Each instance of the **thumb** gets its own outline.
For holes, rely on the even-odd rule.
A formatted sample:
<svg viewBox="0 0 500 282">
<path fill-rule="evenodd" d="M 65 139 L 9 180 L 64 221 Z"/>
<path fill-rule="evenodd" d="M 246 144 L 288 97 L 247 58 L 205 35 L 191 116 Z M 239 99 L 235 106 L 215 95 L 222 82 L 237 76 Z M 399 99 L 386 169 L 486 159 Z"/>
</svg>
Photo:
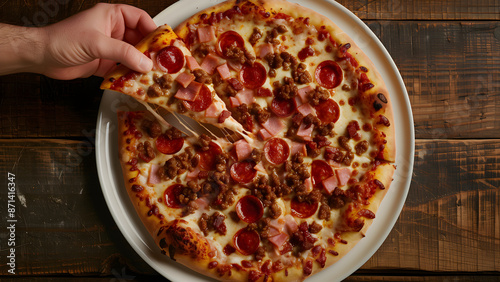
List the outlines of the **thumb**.
<svg viewBox="0 0 500 282">
<path fill-rule="evenodd" d="M 93 42 L 90 49 L 93 56 L 97 58 L 110 60 L 121 63 L 133 70 L 143 73 L 151 71 L 153 64 L 150 58 L 149 58 L 131 45 L 123 41 L 109 37 L 103 34 L 100 34 L 95 42 Z"/>
</svg>

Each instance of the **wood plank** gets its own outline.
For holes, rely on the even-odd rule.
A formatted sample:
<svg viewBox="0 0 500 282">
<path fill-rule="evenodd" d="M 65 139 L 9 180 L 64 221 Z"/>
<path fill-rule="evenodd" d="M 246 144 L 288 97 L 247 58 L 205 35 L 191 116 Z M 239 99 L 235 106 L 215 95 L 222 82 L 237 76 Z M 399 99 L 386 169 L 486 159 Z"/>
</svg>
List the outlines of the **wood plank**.
<svg viewBox="0 0 500 282">
<path fill-rule="evenodd" d="M 92 145 L 88 142 L 57 140 L 1 140 L 0 145 L 0 156 L 2 156 L 0 182 L 6 183 L 7 172 L 15 173 L 18 190 L 16 240 L 17 274 L 22 275 L 113 275 L 113 271 L 120 273 L 124 267 L 135 275 L 152 275 L 156 274 L 131 248 L 117 228 L 105 204 L 98 182 Z M 394 228 L 381 248 L 360 270 L 362 275 L 384 275 L 384 271 L 409 271 L 411 276 L 419 271 L 436 272 L 460 272 L 467 273 L 500 271 L 500 179 L 500 139 L 475 141 L 471 140 L 458 141 L 454 140 L 435 141 L 431 140 L 417 140 L 413 182 L 406 204 Z M 1 220 L 0 225 L 0 238 L 7 238 L 6 220 Z M 5 207 L 7 189 L 0 189 L 0 200 Z M 8 254 L 3 244 L 0 248 L 0 257 L 5 258 Z M 0 273 L 6 273 L 8 265 L 0 264 Z"/>
<path fill-rule="evenodd" d="M 406 1 L 400 0 L 381 0 L 377 1 L 365 0 L 357 0 L 353 1 L 343 0 L 339 0 L 338 2 L 350 10 L 363 20 L 371 19 L 384 20 L 496 20 L 500 19 L 500 1 L 496 0 L 473 1 L 461 0 L 463 1 L 449 0 L 436 1 L 430 0 L 410 0 Z"/>
<path fill-rule="evenodd" d="M 472 23 L 452 22 L 430 22 L 423 23 L 400 21 L 368 21 L 370 28 L 377 34 L 392 56 L 399 68 L 407 87 L 413 110 L 417 138 L 441 139 L 452 138 L 500 138 L 500 118 L 500 40 L 500 26 L 494 22 L 476 22 Z M 84 137 L 83 130 L 90 131 L 95 127 L 98 106 L 101 94 L 99 87 L 100 79 L 96 77 L 71 81 L 59 81 L 31 74 L 21 74 L 0 77 L 0 137 L 12 138 L 21 137 L 52 137 L 57 136 Z"/>
<path fill-rule="evenodd" d="M 445 141 L 417 140 L 412 184 L 405 206 L 394 228 L 378 252 L 364 265 L 362 269 L 388 269 L 392 268 L 431 271 L 463 271 L 467 272 L 490 271 L 500 271 L 500 144 L 500 140 Z"/>
<path fill-rule="evenodd" d="M 430 0 L 411 0 L 407 1 L 397 0 L 357 0 L 353 1 L 339 0 L 338 2 L 343 5 L 363 20 L 436 20 L 500 20 L 500 0 L 483 0 L 479 1 L 457 0 L 434 1 Z M 3 22 L 20 25 L 34 25 L 39 26 L 56 22 L 73 14 L 93 6 L 99 1 L 58 1 L 54 0 L 42 1 L 29 1 L 16 0 L 12 1 L 6 1 L 0 5 L 0 17 Z M 132 5 L 143 9 L 153 16 L 172 4 L 176 0 L 160 1 L 149 1 L 127 0 L 125 1 L 107 1 L 111 3 L 123 3 Z"/>
<path fill-rule="evenodd" d="M 478 281 L 487 282 L 499 281 L 500 276 L 496 275 L 487 276 L 487 275 L 482 276 L 478 275 L 455 275 L 445 274 L 441 275 L 419 276 L 407 276 L 397 275 L 393 276 L 383 275 L 360 275 L 354 274 L 343 281 L 347 282 L 368 281 L 395 281 L 399 282 L 408 281 L 423 281 L 434 282 L 451 281 L 474 282 Z"/>
<path fill-rule="evenodd" d="M 16 275 L 50 275 L 61 274 L 110 275 L 114 272 L 120 272 L 126 263 L 135 272 L 155 273 L 133 250 L 122 235 L 112 218 L 104 200 L 97 177 L 93 145 L 89 142 L 46 140 L 2 140 L 0 144 L 0 155 L 3 159 L 0 163 L 1 181 L 5 184 L 0 191 L 0 199 L 5 211 L 7 206 L 7 172 L 14 173 L 17 191 L 16 212 Z M 3 219 L 0 222 L 0 235 L 1 241 L 0 254 L 1 259 L 0 274 L 7 274 L 8 266 L 4 263 L 9 251 L 4 239 L 8 238 L 7 221 Z"/>
<path fill-rule="evenodd" d="M 394 276 L 380 275 L 371 275 L 367 274 L 363 275 L 355 274 L 342 281 L 348 282 L 353 281 L 353 282 L 362 281 L 393 281 L 397 282 L 402 281 L 419 281 L 432 282 L 453 281 L 474 282 L 478 281 L 485 282 L 495 282 L 499 280 L 500 276 L 496 275 L 452 275 L 446 274 L 442 275 L 420 276 L 409 276 L 398 275 Z M 151 282 L 170 281 L 164 278 L 165 277 L 149 275 L 151 276 L 135 275 L 132 273 L 125 272 L 124 274 L 118 273 L 116 275 L 105 277 L 24 277 L 10 277 L 2 278 L 2 281 L 9 282 L 25 281 L 28 279 L 33 282 L 67 282 L 65 281 L 74 282 L 98 282 L 121 281 L 119 282 L 126 281 Z"/>
<path fill-rule="evenodd" d="M 449 138 L 499 138 L 500 119 L 498 110 L 500 106 L 500 51 L 500 26 L 493 22 L 477 22 L 473 23 L 453 22 L 396 22 L 379 21 L 367 23 L 381 40 L 396 63 L 405 82 L 412 106 L 415 124 L 416 138 L 444 139 Z"/>
<path fill-rule="evenodd" d="M 34 74 L 16 74 L 0 77 L 0 126 L 0 136 L 9 138 L 22 137 L 85 137 L 86 133 L 95 127 L 98 110 L 102 92 L 99 88 L 102 79 L 97 77 L 67 81 L 61 81 Z"/>
</svg>

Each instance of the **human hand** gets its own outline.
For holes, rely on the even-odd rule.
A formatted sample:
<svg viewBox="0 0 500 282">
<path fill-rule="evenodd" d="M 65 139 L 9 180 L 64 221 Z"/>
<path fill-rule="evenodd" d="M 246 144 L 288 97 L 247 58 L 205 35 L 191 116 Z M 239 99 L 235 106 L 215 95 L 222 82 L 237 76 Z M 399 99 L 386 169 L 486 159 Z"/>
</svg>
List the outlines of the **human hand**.
<svg viewBox="0 0 500 282">
<path fill-rule="evenodd" d="M 103 76 L 118 62 L 134 70 L 141 72 L 151 71 L 153 63 L 150 59 L 132 46 L 139 42 L 146 35 L 156 29 L 156 25 L 146 12 L 138 8 L 126 5 L 116 5 L 100 3 L 92 8 L 77 14 L 60 22 L 40 29 L 40 33 L 42 38 L 43 58 L 39 61 L 35 71 L 56 79 L 72 79 L 82 77 L 87 77 L 92 75 Z"/>
</svg>

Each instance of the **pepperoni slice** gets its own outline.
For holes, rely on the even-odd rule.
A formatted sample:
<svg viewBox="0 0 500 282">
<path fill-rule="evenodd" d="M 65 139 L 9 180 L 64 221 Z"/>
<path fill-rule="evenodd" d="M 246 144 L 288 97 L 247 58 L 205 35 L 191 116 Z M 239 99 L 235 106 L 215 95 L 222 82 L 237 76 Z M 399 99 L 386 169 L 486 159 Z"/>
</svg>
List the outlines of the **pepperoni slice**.
<svg viewBox="0 0 500 282">
<path fill-rule="evenodd" d="M 278 138 L 273 138 L 269 140 L 265 143 L 264 149 L 264 153 L 267 160 L 271 163 L 275 165 L 278 165 L 284 163 L 288 158 L 290 151 L 289 145 L 288 144 L 285 140 Z"/>
<path fill-rule="evenodd" d="M 294 113 L 296 109 L 296 103 L 295 99 L 286 99 L 274 98 L 271 104 L 271 111 L 280 117 L 287 117 Z"/>
<path fill-rule="evenodd" d="M 194 101 L 184 101 L 188 109 L 196 112 L 200 112 L 207 109 L 212 103 L 212 94 L 210 90 L 207 86 L 203 84 L 198 95 Z"/>
<path fill-rule="evenodd" d="M 243 197 L 237 202 L 236 207 L 236 211 L 239 218 L 245 222 L 249 223 L 253 223 L 258 221 L 263 216 L 264 210 L 263 204 L 260 199 L 252 195 L 248 195 Z"/>
<path fill-rule="evenodd" d="M 272 93 L 270 89 L 261 87 L 257 88 L 257 89 L 255 93 L 255 96 L 262 97 L 272 97 Z"/>
<path fill-rule="evenodd" d="M 157 63 L 162 70 L 167 72 L 171 74 L 176 73 L 180 71 L 184 65 L 185 60 L 184 55 L 181 50 L 177 47 L 173 46 L 167 46 L 158 52 L 156 57 Z"/>
<path fill-rule="evenodd" d="M 265 68 L 262 64 L 256 62 L 252 65 L 248 64 L 249 63 L 244 64 L 240 72 L 240 79 L 245 87 L 251 89 L 255 89 L 261 87 L 265 82 L 267 78 L 267 72 Z"/>
<path fill-rule="evenodd" d="M 233 237 L 233 243 L 238 252 L 244 255 L 250 255 L 256 252 L 257 248 L 259 247 L 260 241 L 260 237 L 256 230 L 251 230 L 244 228 L 238 231 Z"/>
<path fill-rule="evenodd" d="M 324 61 L 318 65 L 315 71 L 315 78 L 318 83 L 323 87 L 328 89 L 332 89 L 340 85 L 343 79 L 343 74 L 342 70 L 336 62 L 329 60 Z"/>
<path fill-rule="evenodd" d="M 174 154 L 181 150 L 183 146 L 184 142 L 184 138 L 177 138 L 170 140 L 165 134 L 161 134 L 155 141 L 156 147 L 161 153 L 166 154 Z"/>
<path fill-rule="evenodd" d="M 312 163 L 311 167 L 311 171 L 313 187 L 317 188 L 321 188 L 322 186 L 322 181 L 334 175 L 333 169 L 332 168 L 328 163 L 323 160 L 314 160 Z"/>
<path fill-rule="evenodd" d="M 340 109 L 338 104 L 334 100 L 330 99 L 327 100 L 315 106 L 316 114 L 319 119 L 323 124 L 327 124 L 332 122 L 336 122 L 339 118 L 340 114 Z"/>
<path fill-rule="evenodd" d="M 213 142 L 209 143 L 209 149 L 205 151 L 201 151 L 197 153 L 200 157 L 199 164 L 200 169 L 208 171 L 211 170 L 215 170 L 215 158 L 218 154 L 222 154 L 222 150 L 219 145 Z"/>
<path fill-rule="evenodd" d="M 313 215 L 316 211 L 318 207 L 318 202 L 315 202 L 311 204 L 306 201 L 300 202 L 296 197 L 292 199 L 291 204 L 291 214 L 294 216 L 301 218 L 307 218 Z"/>
<path fill-rule="evenodd" d="M 181 208 L 184 206 L 178 201 L 179 196 L 182 192 L 183 186 L 180 184 L 175 184 L 170 186 L 165 190 L 164 195 L 164 202 L 168 207 L 173 208 Z"/>
<path fill-rule="evenodd" d="M 233 46 L 243 49 L 244 47 L 244 39 L 236 32 L 231 30 L 231 31 L 224 32 L 224 33 L 219 36 L 218 41 L 218 50 L 221 55 L 225 57 L 229 48 Z"/>
<path fill-rule="evenodd" d="M 235 163 L 231 166 L 230 173 L 231 176 L 233 180 L 239 183 L 248 183 L 252 181 L 255 176 L 256 176 L 257 172 L 254 168 L 255 164 L 255 162 L 251 161 L 240 161 L 242 162 Z"/>
</svg>

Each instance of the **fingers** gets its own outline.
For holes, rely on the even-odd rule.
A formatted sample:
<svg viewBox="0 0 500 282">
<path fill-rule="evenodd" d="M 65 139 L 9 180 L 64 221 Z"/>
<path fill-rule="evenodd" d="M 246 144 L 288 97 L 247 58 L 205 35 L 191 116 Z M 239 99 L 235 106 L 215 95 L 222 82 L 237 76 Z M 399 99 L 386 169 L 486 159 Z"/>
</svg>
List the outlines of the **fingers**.
<svg viewBox="0 0 500 282">
<path fill-rule="evenodd" d="M 135 29 L 139 31 L 143 36 L 145 36 L 155 30 L 157 27 L 151 17 L 144 11 L 138 8 L 132 6 L 126 5 L 119 5 L 119 8 L 123 16 L 126 28 L 131 29 Z"/>
<path fill-rule="evenodd" d="M 153 62 L 146 56 L 131 45 L 120 40 L 108 37 L 103 34 L 98 34 L 96 41 L 90 47 L 91 55 L 95 58 L 100 58 L 122 63 L 129 68 L 142 73 L 150 71 L 153 66 Z"/>
<path fill-rule="evenodd" d="M 143 39 L 144 36 L 138 31 L 138 30 L 126 29 L 124 33 L 124 35 L 123 40 L 133 45 L 136 45 L 139 41 Z"/>
</svg>

